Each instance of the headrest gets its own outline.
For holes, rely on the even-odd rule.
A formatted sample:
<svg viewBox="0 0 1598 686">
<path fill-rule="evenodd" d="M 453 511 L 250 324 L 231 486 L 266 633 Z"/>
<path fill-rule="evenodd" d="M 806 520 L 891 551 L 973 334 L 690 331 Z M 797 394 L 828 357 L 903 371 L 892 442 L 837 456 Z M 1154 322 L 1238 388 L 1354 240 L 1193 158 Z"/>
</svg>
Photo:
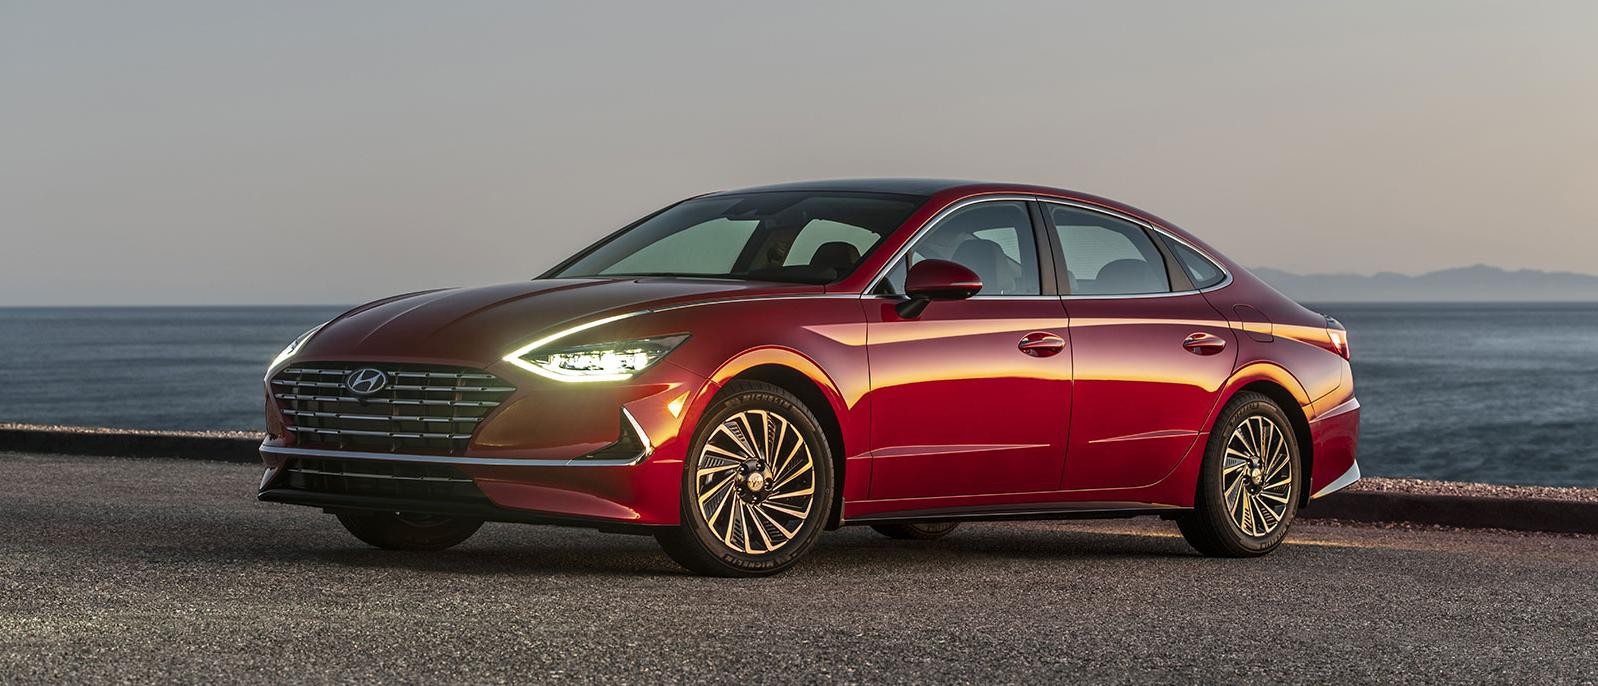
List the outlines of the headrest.
<svg viewBox="0 0 1598 686">
<path fill-rule="evenodd" d="M 1144 293 L 1162 290 L 1161 282 L 1151 265 L 1140 259 L 1120 259 L 1108 263 L 1101 268 L 1093 284 L 1095 291 L 1106 294 Z"/>
<path fill-rule="evenodd" d="M 820 244 L 810 259 L 809 266 L 819 269 L 832 269 L 835 275 L 840 275 L 852 269 L 860 258 L 859 250 L 851 243 L 840 241 L 834 241 Z"/>
<path fill-rule="evenodd" d="M 985 292 L 1002 292 L 1006 287 L 1000 283 L 1003 270 L 1001 265 L 1008 259 L 1000 245 L 993 241 L 976 238 L 970 238 L 959 244 L 952 256 L 952 260 L 976 272 L 983 283 Z"/>
</svg>

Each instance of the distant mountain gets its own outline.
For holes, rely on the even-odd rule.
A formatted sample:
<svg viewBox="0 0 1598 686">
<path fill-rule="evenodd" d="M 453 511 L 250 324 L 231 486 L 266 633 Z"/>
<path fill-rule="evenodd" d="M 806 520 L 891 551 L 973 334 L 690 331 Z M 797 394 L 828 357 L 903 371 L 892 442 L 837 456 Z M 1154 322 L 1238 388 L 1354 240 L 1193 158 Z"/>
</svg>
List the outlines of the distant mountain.
<svg viewBox="0 0 1598 686">
<path fill-rule="evenodd" d="M 1384 271 L 1370 276 L 1352 274 L 1317 274 L 1301 275 L 1269 268 L 1250 268 L 1251 272 L 1287 295 L 1302 302 L 1373 301 L 1403 302 L 1412 301 L 1598 301 L 1598 276 L 1568 272 L 1548 272 L 1537 270 L 1512 271 L 1481 264 L 1472 266 L 1441 270 L 1413 276 Z"/>
</svg>

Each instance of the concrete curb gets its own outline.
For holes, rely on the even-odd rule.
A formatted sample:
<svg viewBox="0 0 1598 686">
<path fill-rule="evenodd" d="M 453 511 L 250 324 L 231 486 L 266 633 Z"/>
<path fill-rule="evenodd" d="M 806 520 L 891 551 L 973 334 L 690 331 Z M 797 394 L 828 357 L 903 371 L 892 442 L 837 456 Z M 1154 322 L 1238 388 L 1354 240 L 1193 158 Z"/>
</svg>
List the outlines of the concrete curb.
<svg viewBox="0 0 1598 686">
<path fill-rule="evenodd" d="M 1491 497 L 1360 490 L 1355 487 L 1314 501 L 1299 513 L 1304 519 L 1331 519 L 1379 523 L 1402 523 L 1467 528 L 1488 528 L 1540 532 L 1598 534 L 1598 502 L 1522 497 Z M 19 425 L 0 425 L 0 451 L 119 457 L 208 460 L 241 463 L 259 463 L 258 446 L 262 436 L 238 432 L 224 433 L 135 431 Z"/>
<path fill-rule="evenodd" d="M 260 463 L 258 449 L 261 439 L 196 432 L 121 431 L 100 429 L 65 429 L 16 426 L 0 426 L 0 450 L 6 451 L 101 456 L 208 460 L 241 463 Z"/>
<path fill-rule="evenodd" d="M 1313 502 L 1299 514 L 1305 519 L 1336 519 L 1363 522 L 1397 522 L 1465 528 L 1489 528 L 1540 532 L 1598 534 L 1598 503 L 1540 498 L 1499 498 L 1472 496 L 1439 495 L 1352 490 L 1332 494 Z"/>
</svg>

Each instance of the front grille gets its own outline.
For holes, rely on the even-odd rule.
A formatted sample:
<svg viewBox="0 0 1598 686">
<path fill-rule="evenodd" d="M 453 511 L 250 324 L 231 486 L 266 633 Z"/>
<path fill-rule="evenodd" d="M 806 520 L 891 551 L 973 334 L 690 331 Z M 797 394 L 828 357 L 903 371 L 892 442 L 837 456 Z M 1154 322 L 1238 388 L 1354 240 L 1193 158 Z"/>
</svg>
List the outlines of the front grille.
<svg viewBox="0 0 1598 686">
<path fill-rule="evenodd" d="M 310 492 L 340 495 L 379 497 L 437 502 L 488 503 L 487 499 L 470 478 L 453 467 L 434 463 L 393 462 L 380 460 L 346 460 L 311 458 L 297 458 L 287 463 L 275 486 Z"/>
<path fill-rule="evenodd" d="M 283 413 L 285 429 L 296 436 L 296 446 L 379 452 L 436 454 L 458 454 L 464 452 L 479 422 L 516 389 L 487 372 L 466 368 L 423 365 L 331 363 L 297 365 L 283 370 L 271 379 L 271 391 Z M 344 381 L 354 370 L 374 368 L 387 373 L 388 385 L 371 395 L 357 395 L 347 388 Z"/>
</svg>

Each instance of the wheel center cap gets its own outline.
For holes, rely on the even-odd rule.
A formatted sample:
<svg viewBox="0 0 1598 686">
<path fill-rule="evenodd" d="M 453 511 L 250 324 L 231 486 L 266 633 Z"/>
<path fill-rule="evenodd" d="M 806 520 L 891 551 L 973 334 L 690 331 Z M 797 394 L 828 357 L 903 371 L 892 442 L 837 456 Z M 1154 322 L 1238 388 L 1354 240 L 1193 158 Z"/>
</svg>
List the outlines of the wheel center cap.
<svg viewBox="0 0 1598 686">
<path fill-rule="evenodd" d="M 1263 478 L 1262 470 L 1256 467 L 1249 472 L 1250 480 L 1258 484 Z"/>
<path fill-rule="evenodd" d="M 755 471 L 746 475 L 744 484 L 749 491 L 754 492 L 758 492 L 763 489 L 766 481 L 765 475 L 759 471 Z"/>
</svg>

